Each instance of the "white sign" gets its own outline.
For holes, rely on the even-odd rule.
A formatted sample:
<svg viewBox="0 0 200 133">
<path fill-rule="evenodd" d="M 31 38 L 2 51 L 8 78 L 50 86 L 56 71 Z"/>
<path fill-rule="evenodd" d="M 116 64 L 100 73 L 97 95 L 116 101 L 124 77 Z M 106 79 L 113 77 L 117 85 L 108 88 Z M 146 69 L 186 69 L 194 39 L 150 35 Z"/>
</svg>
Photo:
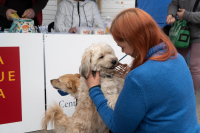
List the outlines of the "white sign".
<svg viewBox="0 0 200 133">
<path fill-rule="evenodd" d="M 6 47 L 19 47 L 20 67 L 21 92 L 21 110 L 22 118 L 20 121 L 16 122 L 1 124 L 0 127 L 0 133 L 20 133 L 41 130 L 41 118 L 43 117 L 45 110 L 45 103 L 44 98 L 45 100 L 44 87 L 44 70 L 43 39 L 43 35 L 34 33 L 34 34 L 9 33 L 8 33 L 0 33 L 0 50 L 2 47 L 2 49 Z M 10 110 L 15 110 L 15 105 L 10 104 L 9 107 Z M 0 99 L 0 106 L 3 101 L 3 99 Z M 5 109 L 5 108 L 1 106 L 0 109 Z M 13 99 L 13 103 L 15 100 L 17 99 Z M 12 88 L 6 88 L 9 89 L 14 89 Z M 0 72 L 2 71 L 0 67 Z M 5 94 L 5 99 L 7 98 Z M 0 114 L 0 115 L 4 115 L 5 114 Z M 15 78 L 13 75 L 13 79 Z M 1 87 L 1 82 L 0 85 Z"/>
</svg>

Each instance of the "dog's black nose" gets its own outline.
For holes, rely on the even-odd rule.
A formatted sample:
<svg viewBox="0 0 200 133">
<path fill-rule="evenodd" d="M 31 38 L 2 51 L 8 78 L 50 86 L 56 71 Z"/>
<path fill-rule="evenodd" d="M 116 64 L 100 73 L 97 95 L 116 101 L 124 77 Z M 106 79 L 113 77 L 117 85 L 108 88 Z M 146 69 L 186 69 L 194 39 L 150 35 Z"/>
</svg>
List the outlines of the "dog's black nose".
<svg viewBox="0 0 200 133">
<path fill-rule="evenodd" d="M 112 60 L 111 64 L 112 63 L 114 65 L 116 65 L 117 61 L 116 60 Z"/>
<path fill-rule="evenodd" d="M 53 81 L 54 80 L 50 80 L 51 84 Z"/>
</svg>

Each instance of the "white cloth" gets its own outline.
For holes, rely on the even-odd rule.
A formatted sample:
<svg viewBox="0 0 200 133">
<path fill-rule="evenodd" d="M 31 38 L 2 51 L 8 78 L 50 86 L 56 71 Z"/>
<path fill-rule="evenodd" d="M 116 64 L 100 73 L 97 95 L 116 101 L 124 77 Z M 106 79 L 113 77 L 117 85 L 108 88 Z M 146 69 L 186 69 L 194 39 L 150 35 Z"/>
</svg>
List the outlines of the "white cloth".
<svg viewBox="0 0 200 133">
<path fill-rule="evenodd" d="M 102 28 L 104 27 L 104 23 L 100 14 L 98 10 L 98 8 L 95 2 L 88 0 L 83 1 L 79 1 L 79 15 L 78 12 L 78 1 L 70 0 L 64 0 L 59 3 L 57 11 L 55 18 L 54 24 L 54 28 L 56 32 L 68 32 L 70 28 L 77 27 L 95 27 L 97 26 Z"/>
</svg>

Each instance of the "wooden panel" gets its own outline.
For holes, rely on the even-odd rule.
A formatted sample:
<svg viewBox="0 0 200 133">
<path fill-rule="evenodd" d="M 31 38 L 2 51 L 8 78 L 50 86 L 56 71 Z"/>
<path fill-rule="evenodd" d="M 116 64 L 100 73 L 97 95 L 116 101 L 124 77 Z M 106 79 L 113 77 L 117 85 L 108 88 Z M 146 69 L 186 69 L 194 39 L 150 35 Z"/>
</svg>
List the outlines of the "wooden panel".
<svg viewBox="0 0 200 133">
<path fill-rule="evenodd" d="M 44 10 L 43 11 L 43 15 L 56 15 L 56 11 Z"/>
<path fill-rule="evenodd" d="M 56 13 L 57 7 L 57 0 L 49 0 L 46 7 L 43 9 L 43 25 L 47 25 L 54 21 Z"/>
<path fill-rule="evenodd" d="M 48 19 L 53 20 L 55 19 L 55 15 L 43 15 L 43 19 L 45 20 L 47 20 L 45 19 L 50 20 Z"/>
<path fill-rule="evenodd" d="M 119 13 L 102 13 L 101 15 L 104 20 L 107 16 L 110 16 L 112 20 L 113 18 L 114 20 L 115 16 Z"/>
<path fill-rule="evenodd" d="M 102 9 L 102 13 L 118 13 L 123 10 L 125 9 L 120 8 L 118 9 Z"/>
<path fill-rule="evenodd" d="M 47 6 L 53 6 L 51 5 L 56 6 L 57 6 L 57 1 L 53 0 L 55 1 L 48 1 Z"/>
<path fill-rule="evenodd" d="M 46 10 L 55 10 L 56 11 L 57 10 L 57 6 L 47 6 L 43 9 Z"/>
<path fill-rule="evenodd" d="M 48 25 L 55 20 L 43 20 L 43 25 Z"/>
</svg>

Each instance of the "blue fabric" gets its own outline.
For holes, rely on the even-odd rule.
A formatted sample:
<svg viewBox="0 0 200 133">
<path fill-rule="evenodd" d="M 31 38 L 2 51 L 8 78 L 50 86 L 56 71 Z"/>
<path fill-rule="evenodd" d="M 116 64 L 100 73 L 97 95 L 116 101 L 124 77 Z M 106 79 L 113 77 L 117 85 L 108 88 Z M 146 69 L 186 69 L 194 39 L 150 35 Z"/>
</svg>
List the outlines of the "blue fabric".
<svg viewBox="0 0 200 133">
<path fill-rule="evenodd" d="M 142 65 L 136 68 L 129 73 L 126 77 L 123 89 L 122 90 L 117 101 L 114 111 L 107 106 L 107 100 L 104 96 L 99 86 L 90 90 L 89 94 L 103 120 L 109 128 L 115 133 L 171 133 L 200 133 L 200 127 L 197 121 L 196 108 L 196 103 L 194 91 L 192 78 L 190 72 L 184 59 L 179 53 L 176 59 L 169 59 L 165 61 L 158 61 L 148 60 Z M 161 47 L 165 45 L 161 44 L 154 47 L 149 50 L 147 58 L 156 55 L 159 51 L 164 51 Z"/>
<path fill-rule="evenodd" d="M 59 90 L 58 89 L 58 93 L 62 96 L 65 96 L 69 94 L 69 93 Z"/>
<path fill-rule="evenodd" d="M 166 21 L 168 7 L 170 2 L 172 1 L 170 0 L 137 0 L 137 7 L 145 11 L 150 14 L 161 28 L 163 28 Z"/>
</svg>

